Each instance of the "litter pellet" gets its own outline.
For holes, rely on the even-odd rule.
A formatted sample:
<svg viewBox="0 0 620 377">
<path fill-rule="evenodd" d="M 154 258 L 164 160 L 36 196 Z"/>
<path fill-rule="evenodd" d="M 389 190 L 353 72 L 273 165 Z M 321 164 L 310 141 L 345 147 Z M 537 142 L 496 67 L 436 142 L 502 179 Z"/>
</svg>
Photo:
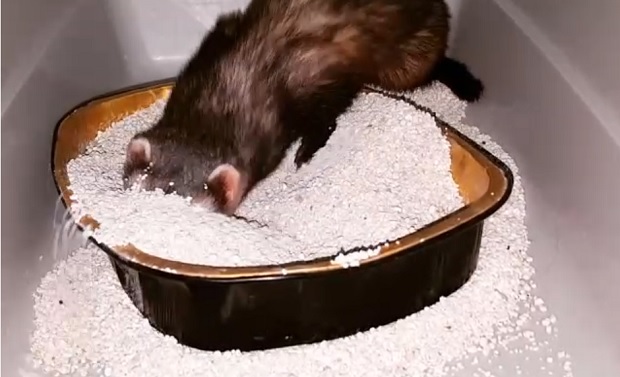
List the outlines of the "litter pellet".
<svg viewBox="0 0 620 377">
<path fill-rule="evenodd" d="M 452 122 L 463 133 L 480 143 L 511 167 L 515 176 L 513 192 L 505 205 L 486 221 L 481 244 L 479 264 L 470 281 L 452 295 L 425 309 L 399 321 L 348 337 L 315 344 L 252 352 L 205 352 L 179 345 L 174 338 L 160 334 L 140 315 L 120 286 L 105 254 L 92 246 L 77 250 L 44 277 L 35 297 L 35 328 L 32 338 L 32 354 L 35 366 L 50 373 L 80 375 L 93 371 L 93 375 L 169 377 L 220 376 L 233 377 L 268 376 L 272 377 L 365 376 L 369 377 L 398 376 L 443 377 L 455 370 L 453 364 L 471 368 L 465 360 L 486 361 L 495 356 L 494 349 L 510 346 L 507 341 L 528 330 L 524 328 L 539 300 L 532 291 L 533 267 L 527 253 L 529 243 L 525 223 L 525 199 L 517 165 L 501 147 L 475 128 L 462 124 L 465 107 L 443 85 L 437 84 L 409 95 Z M 112 181 L 117 182 L 119 173 L 113 171 L 101 177 L 101 183 L 85 182 L 77 189 L 83 194 L 79 198 L 94 200 L 108 192 Z M 127 210 L 123 215 L 136 217 L 136 221 L 153 221 L 153 211 L 179 208 L 174 197 L 168 201 L 156 196 L 141 195 L 143 205 L 154 205 L 146 214 L 135 214 Z M 426 141 L 427 158 L 437 163 L 435 154 L 443 154 L 441 139 L 435 144 Z M 364 146 L 363 150 L 369 160 L 388 157 Z M 485 369 L 464 371 L 462 375 L 492 375 L 485 365 Z M 385 219 L 375 212 L 369 224 L 380 226 Z M 422 121 L 410 130 L 425 135 Z M 570 363 L 562 362 L 560 369 L 566 368 L 566 376 L 570 376 Z M 96 218 L 106 213 L 113 214 L 112 209 L 101 209 Z M 383 102 L 387 109 L 397 109 L 397 105 Z M 425 115 L 416 113 L 411 116 L 423 120 Z M 446 166 L 433 165 L 431 169 L 440 170 Z M 383 101 L 370 95 L 366 100 Z M 443 103 L 456 103 L 455 107 L 446 107 Z M 109 159 L 123 160 L 121 155 Z M 369 201 L 369 206 L 382 204 Z M 112 227 L 107 237 L 113 238 Z M 140 128 L 137 119 L 133 127 Z M 420 198 L 422 204 L 429 198 Z M 111 199 L 109 205 L 117 204 Z"/>
</svg>

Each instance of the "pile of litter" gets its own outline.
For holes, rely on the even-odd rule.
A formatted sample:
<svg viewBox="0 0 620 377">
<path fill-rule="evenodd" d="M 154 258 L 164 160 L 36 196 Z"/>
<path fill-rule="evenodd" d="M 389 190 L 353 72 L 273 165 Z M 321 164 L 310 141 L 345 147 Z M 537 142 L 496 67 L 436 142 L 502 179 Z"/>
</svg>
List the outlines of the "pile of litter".
<svg viewBox="0 0 620 377">
<path fill-rule="evenodd" d="M 35 366 L 48 372 L 82 375 L 95 371 L 96 375 L 165 377 L 222 376 L 230 377 L 279 376 L 313 377 L 324 376 L 408 376 L 439 377 L 460 373 L 466 376 L 491 375 L 477 369 L 478 361 L 497 354 L 500 349 L 509 349 L 516 339 L 526 340 L 528 350 L 543 350 L 546 343 L 537 341 L 527 326 L 535 316 L 546 311 L 543 302 L 532 294 L 534 283 L 525 222 L 525 198 L 517 167 L 512 159 L 494 142 L 475 128 L 461 124 L 466 106 L 442 85 L 436 84 L 408 95 L 421 104 L 428 107 L 509 165 L 515 175 L 513 192 L 506 204 L 485 223 L 478 268 L 468 283 L 449 297 L 426 309 L 394 323 L 341 339 L 309 345 L 254 352 L 206 352 L 185 347 L 155 331 L 138 312 L 120 286 L 105 254 L 91 246 L 77 250 L 43 279 L 36 295 L 32 351 Z M 351 210 L 369 214 L 364 230 L 382 229 L 380 233 L 354 241 L 372 243 L 393 233 L 407 232 L 432 218 L 461 205 L 455 187 L 448 174 L 449 162 L 446 141 L 432 131 L 432 121 L 420 111 L 401 108 L 400 104 L 377 95 L 369 95 L 360 99 L 350 114 L 344 115 L 340 132 L 316 159 L 316 164 L 298 172 L 300 177 L 292 179 L 290 159 L 267 185 L 286 182 L 268 208 L 261 207 L 268 203 L 268 187 L 259 188 L 250 203 L 242 208 L 245 213 L 268 223 L 274 237 L 266 240 L 258 233 L 250 242 L 258 242 L 264 253 L 281 244 L 273 259 L 282 257 L 288 243 L 310 243 L 314 233 L 305 233 L 309 239 L 291 237 L 285 229 L 300 229 L 299 220 L 312 212 L 310 201 L 337 197 L 339 205 L 351 202 Z M 141 193 L 132 198 L 145 213 L 134 213 L 122 207 L 119 215 L 114 214 L 122 202 L 120 190 L 120 173 L 112 169 L 94 182 L 85 177 L 101 174 L 100 170 L 89 173 L 87 168 L 73 165 L 71 181 L 84 207 L 97 212 L 93 216 L 104 223 L 134 216 L 135 223 L 147 222 L 150 232 L 166 224 L 166 217 L 157 226 L 156 213 L 177 210 L 185 203 L 182 199 Z M 377 160 L 390 161 L 375 165 L 373 172 L 388 180 L 374 184 L 357 181 L 362 187 L 351 198 L 351 188 L 334 184 L 354 175 L 348 165 L 355 164 L 357 150 L 372 164 Z M 396 209 L 405 204 L 390 201 L 389 190 L 400 190 L 399 181 L 416 184 L 416 199 L 401 216 L 414 213 L 408 228 L 399 229 Z M 389 136 L 396 147 L 408 139 L 417 158 L 410 154 L 407 169 L 394 165 L 393 148 L 384 149 L 391 127 L 400 128 Z M 174 257 L 205 262 L 260 263 L 271 257 L 264 254 L 228 260 L 218 255 L 204 256 L 197 250 L 191 255 L 185 254 Z M 122 163 L 122 154 L 111 156 L 103 154 L 118 136 L 100 137 L 100 150 L 88 153 L 94 161 L 108 159 L 111 167 Z M 538 369 L 548 371 L 558 370 L 565 376 L 572 376 L 567 355 L 563 352 L 545 357 L 551 360 Z M 316 194 L 303 193 L 292 212 L 302 212 L 279 218 L 277 214 L 296 200 L 295 187 L 315 187 Z M 111 244 L 130 237 L 109 223 L 99 236 Z M 162 252 L 165 236 L 150 241 L 149 235 L 136 235 L 146 250 Z M 354 233 L 338 233 L 337 227 L 345 225 L 331 220 L 322 230 L 330 243 L 336 233 L 349 237 L 364 237 Z M 133 129 L 125 128 L 126 136 L 148 123 L 154 114 L 133 114 Z M 175 229 L 175 242 L 189 242 L 194 233 L 192 228 L 184 234 Z M 547 313 L 542 322 L 550 334 L 555 334 L 555 318 Z M 318 184 L 319 166 L 329 166 L 326 171 L 325 188 Z M 307 227 L 316 231 L 324 213 L 318 213 Z M 402 111 L 400 118 L 369 109 L 370 105 L 383 107 L 384 113 Z M 348 154 L 337 161 L 329 156 L 343 146 Z M 266 231 L 249 227 L 241 229 L 231 221 L 229 231 Z M 97 207 L 94 201 L 103 197 L 112 208 Z M 233 246 L 219 239 L 214 247 L 229 250 Z M 352 240 L 344 238 L 327 246 L 337 248 Z M 408 112 L 411 117 L 406 125 L 399 122 Z M 424 215 L 432 205 L 436 210 Z M 203 220 L 213 225 L 217 220 Z"/>
<path fill-rule="evenodd" d="M 431 116 L 402 101 L 396 101 L 379 93 L 368 93 L 360 96 L 351 109 L 340 117 L 337 128 L 325 147 L 318 151 L 310 163 L 297 170 L 293 162 L 297 144 L 292 148 L 279 169 L 250 193 L 237 213 L 256 222 L 247 223 L 209 212 L 176 195 L 165 195 L 161 192 L 123 192 L 121 175 L 127 143 L 136 132 L 150 126 L 162 115 L 163 100 L 122 120 L 100 134 L 83 155 L 69 163 L 68 172 L 71 188 L 80 210 L 98 220 L 102 225 L 94 234 L 96 239 L 109 245 L 132 244 L 144 251 L 164 258 L 199 264 L 231 266 L 281 263 L 336 255 L 340 250 L 374 245 L 401 237 L 461 207 L 463 203 L 451 174 L 450 146 Z"/>
</svg>

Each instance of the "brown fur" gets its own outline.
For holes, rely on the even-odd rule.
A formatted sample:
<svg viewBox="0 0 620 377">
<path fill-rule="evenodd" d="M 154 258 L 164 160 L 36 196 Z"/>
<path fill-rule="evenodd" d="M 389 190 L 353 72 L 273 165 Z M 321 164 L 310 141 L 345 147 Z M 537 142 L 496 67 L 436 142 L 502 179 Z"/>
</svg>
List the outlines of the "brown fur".
<svg viewBox="0 0 620 377">
<path fill-rule="evenodd" d="M 289 89 L 294 90 L 303 90 L 314 85 L 326 85 L 332 80 L 336 80 L 344 73 L 349 74 L 354 73 L 365 82 L 391 90 L 402 90 L 411 89 L 427 82 L 435 65 L 446 53 L 449 28 L 449 12 L 444 0 L 417 0 L 348 1 L 340 0 L 325 1 L 307 0 L 297 1 L 278 0 L 270 2 L 270 19 L 264 23 L 264 36 L 273 39 L 274 44 L 287 44 L 290 49 L 283 65 L 288 75 Z"/>
<path fill-rule="evenodd" d="M 238 63 L 255 64 L 278 62 L 278 69 L 286 75 L 287 89 L 300 94 L 312 91 L 313 87 L 328 85 L 344 74 L 354 74 L 367 83 L 374 84 L 389 90 L 400 90 L 409 89 L 426 83 L 435 64 L 444 56 L 447 46 L 449 27 L 449 12 L 444 0 L 376 0 L 372 1 L 320 0 L 254 0 L 248 7 L 243 16 L 246 21 L 240 28 L 245 28 L 236 48 L 237 53 L 222 61 L 229 67 L 246 68 L 241 72 L 235 69 L 227 70 L 225 80 L 234 80 L 233 75 L 243 74 L 237 79 L 242 80 L 252 75 L 253 70 Z"/>
<path fill-rule="evenodd" d="M 364 84 L 374 84 L 389 90 L 411 89 L 429 82 L 436 76 L 461 85 L 462 67 L 436 63 L 445 61 L 449 15 L 444 0 L 253 0 L 243 12 L 234 12 L 221 16 L 181 72 L 160 121 L 152 128 L 135 136 L 128 148 L 125 177 L 128 186 L 147 165 L 150 174 L 142 184 L 145 189 L 160 188 L 192 196 L 201 203 L 210 202 L 220 211 L 231 214 L 250 190 L 278 167 L 291 143 L 300 138 L 302 142 L 295 159 L 298 167 L 311 159 L 314 153 L 324 145 L 335 128 L 337 118 L 349 107 Z"/>
</svg>

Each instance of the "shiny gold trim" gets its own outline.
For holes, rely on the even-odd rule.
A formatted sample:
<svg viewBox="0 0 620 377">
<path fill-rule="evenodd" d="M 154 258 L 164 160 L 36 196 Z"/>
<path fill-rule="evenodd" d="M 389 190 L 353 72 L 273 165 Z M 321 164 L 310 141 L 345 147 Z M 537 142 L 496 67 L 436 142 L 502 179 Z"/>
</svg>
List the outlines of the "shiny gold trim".
<svg viewBox="0 0 620 377">
<path fill-rule="evenodd" d="M 508 189 L 509 183 L 501 169 L 482 153 L 451 130 L 447 130 L 446 134 L 451 146 L 452 174 L 467 205 L 439 221 L 383 247 L 379 254 L 361 262 L 362 266 L 414 247 L 430 239 L 446 234 L 459 225 L 472 220 L 498 203 Z M 67 163 L 80 155 L 99 132 L 105 130 L 115 122 L 168 96 L 173 84 L 168 82 L 146 88 L 136 89 L 94 100 L 80 107 L 65 117 L 58 126 L 54 156 L 54 175 L 60 191 L 67 206 L 73 205 L 67 172 Z M 109 248 L 121 257 L 153 269 L 180 275 L 212 279 L 228 279 L 274 277 L 282 276 L 282 268 L 286 266 L 286 275 L 305 274 L 343 269 L 340 265 L 331 263 L 327 260 L 296 262 L 275 266 L 217 267 L 191 264 L 167 260 L 143 252 L 132 245 L 116 246 Z M 89 216 L 85 216 L 77 221 L 82 225 L 98 226 L 97 221 Z"/>
</svg>

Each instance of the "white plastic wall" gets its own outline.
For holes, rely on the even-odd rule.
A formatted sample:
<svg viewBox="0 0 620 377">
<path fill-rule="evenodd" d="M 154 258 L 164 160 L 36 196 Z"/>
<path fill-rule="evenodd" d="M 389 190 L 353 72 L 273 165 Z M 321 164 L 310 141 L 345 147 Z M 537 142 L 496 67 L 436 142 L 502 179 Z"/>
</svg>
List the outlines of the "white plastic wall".
<svg viewBox="0 0 620 377">
<path fill-rule="evenodd" d="M 607 109 L 617 107 L 620 79 L 611 69 L 605 78 L 604 69 L 617 63 L 618 52 L 613 48 L 614 34 L 600 32 L 618 30 L 619 12 L 612 13 L 611 1 L 601 0 L 586 2 L 597 10 L 595 18 L 584 2 L 574 1 L 536 1 L 474 0 L 461 5 L 453 53 L 466 62 L 481 76 L 487 87 L 487 96 L 483 102 L 469 107 L 468 122 L 478 125 L 502 144 L 518 162 L 526 191 L 528 228 L 532 242 L 530 249 L 537 271 L 536 279 L 540 292 L 558 318 L 560 331 L 559 342 L 573 355 L 575 376 L 620 376 L 620 323 L 617 319 L 620 308 L 620 242 L 620 169 L 620 146 L 613 136 L 620 126 Z M 589 58 L 578 58 L 581 43 L 581 54 L 596 53 L 597 63 L 589 63 Z M 559 27 L 565 21 L 572 37 L 562 38 Z M 574 18 L 581 12 L 583 19 Z M 580 37 L 590 42 L 579 41 Z"/>
<path fill-rule="evenodd" d="M 554 65 L 610 132 L 616 143 L 620 145 L 620 51 L 617 47 L 620 43 L 620 0 L 595 0 L 591 1 L 573 0 L 516 0 L 510 1 L 504 0 L 508 9 L 516 8 L 511 12 L 522 20 L 521 24 L 532 36 L 535 42 L 545 51 Z M 518 15 L 517 9 L 523 13 Z"/>
<path fill-rule="evenodd" d="M 528 220 L 540 294 L 558 316 L 562 347 L 573 355 L 575 376 L 611 377 L 620 375 L 620 296 L 616 287 L 620 286 L 620 195 L 620 73 L 620 51 L 613 47 L 620 32 L 620 3 L 616 0 L 451 0 L 455 29 L 451 53 L 467 63 L 488 87 L 484 101 L 469 108 L 468 120 L 493 136 L 516 158 L 523 176 L 528 204 Z M 248 0 L 23 0 L 2 2 L 2 231 L 2 375 L 14 376 L 28 348 L 28 336 L 32 323 L 32 292 L 53 263 L 50 244 L 56 195 L 49 167 L 52 134 L 55 123 L 68 109 L 89 97 L 130 85 L 175 75 L 217 13 L 245 5 Z"/>
</svg>

